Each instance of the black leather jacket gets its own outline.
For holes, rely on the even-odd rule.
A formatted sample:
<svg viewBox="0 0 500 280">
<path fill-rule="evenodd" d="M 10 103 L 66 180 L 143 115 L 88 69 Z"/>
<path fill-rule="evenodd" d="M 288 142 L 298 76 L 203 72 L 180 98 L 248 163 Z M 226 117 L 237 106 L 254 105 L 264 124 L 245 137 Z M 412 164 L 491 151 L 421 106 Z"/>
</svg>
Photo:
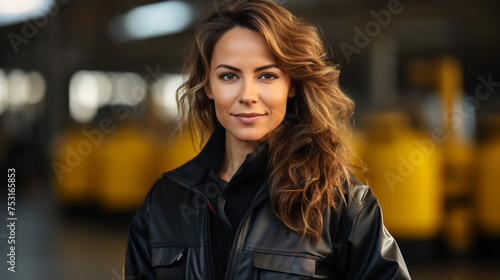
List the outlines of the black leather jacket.
<svg viewBox="0 0 500 280">
<path fill-rule="evenodd" d="M 225 279 L 237 280 L 252 279 L 265 279 L 269 280 L 298 279 L 411 279 L 396 242 L 383 225 L 381 210 L 376 197 L 367 186 L 354 179 L 346 204 L 342 203 L 337 212 L 327 207 L 323 215 L 324 223 L 322 238 L 316 245 L 306 239 L 300 244 L 301 236 L 290 230 L 274 216 L 270 205 L 269 192 L 266 184 L 261 185 L 253 203 L 236 232 L 229 256 Z M 163 174 L 162 178 L 158 179 L 149 192 L 131 224 L 124 268 L 124 279 L 174 279 L 202 280 L 214 279 L 210 249 L 209 214 L 210 206 L 206 200 L 211 191 L 204 189 L 203 181 L 208 171 L 203 162 L 214 158 L 221 154 L 220 145 L 214 144 L 212 138 L 200 154 L 193 160 L 175 170 Z"/>
</svg>

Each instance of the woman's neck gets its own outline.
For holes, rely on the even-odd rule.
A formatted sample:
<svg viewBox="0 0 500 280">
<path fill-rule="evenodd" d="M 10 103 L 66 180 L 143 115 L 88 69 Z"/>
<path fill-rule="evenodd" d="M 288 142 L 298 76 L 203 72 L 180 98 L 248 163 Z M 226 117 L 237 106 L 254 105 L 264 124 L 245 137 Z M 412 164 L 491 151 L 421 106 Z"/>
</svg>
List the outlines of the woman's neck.
<svg viewBox="0 0 500 280">
<path fill-rule="evenodd" d="M 243 141 L 236 138 L 232 135 L 226 131 L 225 152 L 224 159 L 218 176 L 226 181 L 230 181 L 238 169 L 244 162 L 248 154 L 252 153 L 259 144 L 259 141 Z"/>
</svg>

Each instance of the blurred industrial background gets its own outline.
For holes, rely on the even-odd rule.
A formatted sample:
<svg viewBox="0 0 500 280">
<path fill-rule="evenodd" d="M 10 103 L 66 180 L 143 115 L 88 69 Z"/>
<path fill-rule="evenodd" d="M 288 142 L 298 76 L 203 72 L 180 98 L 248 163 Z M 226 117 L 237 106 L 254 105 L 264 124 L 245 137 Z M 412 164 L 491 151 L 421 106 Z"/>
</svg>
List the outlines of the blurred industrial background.
<svg viewBox="0 0 500 280">
<path fill-rule="evenodd" d="M 176 112 L 174 93 L 180 82 L 183 58 L 194 25 L 212 5 L 212 1 L 190 0 L 181 1 L 3 0 L 0 4 L 0 168 L 4 176 L 1 194 L 0 259 L 0 279 L 119 279 L 126 245 L 128 223 L 152 184 L 162 173 L 178 166 L 196 155 L 198 146 L 193 144 L 188 133 L 181 138 L 173 134 Z M 376 0 L 308 0 L 281 1 L 292 11 L 318 25 L 331 48 L 334 62 L 341 66 L 341 86 L 356 102 L 354 145 L 369 170 L 368 182 L 379 198 L 384 212 L 385 224 L 400 244 L 414 279 L 500 279 L 500 184 L 496 176 L 500 169 L 500 2 L 491 0 Z M 16 273 L 8 272 L 10 230 L 7 226 L 8 168 L 16 168 Z"/>
</svg>

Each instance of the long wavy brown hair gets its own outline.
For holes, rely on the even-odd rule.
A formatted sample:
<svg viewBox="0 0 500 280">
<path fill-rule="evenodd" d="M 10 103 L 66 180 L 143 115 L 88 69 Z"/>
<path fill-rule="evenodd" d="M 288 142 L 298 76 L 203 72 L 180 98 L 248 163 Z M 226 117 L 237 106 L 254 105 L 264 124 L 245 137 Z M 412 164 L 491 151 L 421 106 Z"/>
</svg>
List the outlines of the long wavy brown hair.
<svg viewBox="0 0 500 280">
<path fill-rule="evenodd" d="M 216 11 L 197 26 L 185 67 L 186 81 L 178 90 L 177 94 L 180 117 L 180 125 L 190 124 L 198 131 L 212 131 L 218 123 L 215 113 L 213 100 L 206 98 L 205 87 L 208 85 L 212 52 L 217 41 L 225 32 L 237 26 L 249 28 L 263 35 L 278 66 L 289 75 L 297 92 L 296 97 L 287 104 L 288 117 L 269 137 L 269 174 L 268 182 L 272 207 L 275 214 L 289 229 L 316 242 L 320 240 L 323 227 L 322 214 L 326 207 L 337 209 L 345 193 L 344 183 L 349 183 L 350 177 L 349 168 L 350 158 L 353 154 L 346 140 L 350 136 L 351 122 L 354 104 L 341 90 L 338 83 L 339 73 L 338 67 L 329 61 L 325 46 L 316 27 L 297 17 L 273 1 L 259 0 L 249 1 L 225 1 L 216 7 Z"/>
</svg>

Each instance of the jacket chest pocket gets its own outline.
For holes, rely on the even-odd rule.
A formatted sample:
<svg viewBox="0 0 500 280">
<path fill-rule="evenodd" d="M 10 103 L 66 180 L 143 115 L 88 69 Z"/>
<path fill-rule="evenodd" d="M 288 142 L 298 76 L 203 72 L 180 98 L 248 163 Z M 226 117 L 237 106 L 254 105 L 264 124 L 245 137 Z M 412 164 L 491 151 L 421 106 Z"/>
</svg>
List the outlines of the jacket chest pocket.
<svg viewBox="0 0 500 280">
<path fill-rule="evenodd" d="M 186 268 L 188 249 L 187 247 L 158 247 L 156 248 L 152 248 L 152 266 L 155 271 L 157 280 L 186 280 Z"/>
<path fill-rule="evenodd" d="M 316 266 L 316 262 L 314 259 L 297 256 L 284 255 L 265 253 L 254 253 L 253 260 L 254 271 L 252 279 L 255 280 L 291 280 L 314 279 Z"/>
</svg>

